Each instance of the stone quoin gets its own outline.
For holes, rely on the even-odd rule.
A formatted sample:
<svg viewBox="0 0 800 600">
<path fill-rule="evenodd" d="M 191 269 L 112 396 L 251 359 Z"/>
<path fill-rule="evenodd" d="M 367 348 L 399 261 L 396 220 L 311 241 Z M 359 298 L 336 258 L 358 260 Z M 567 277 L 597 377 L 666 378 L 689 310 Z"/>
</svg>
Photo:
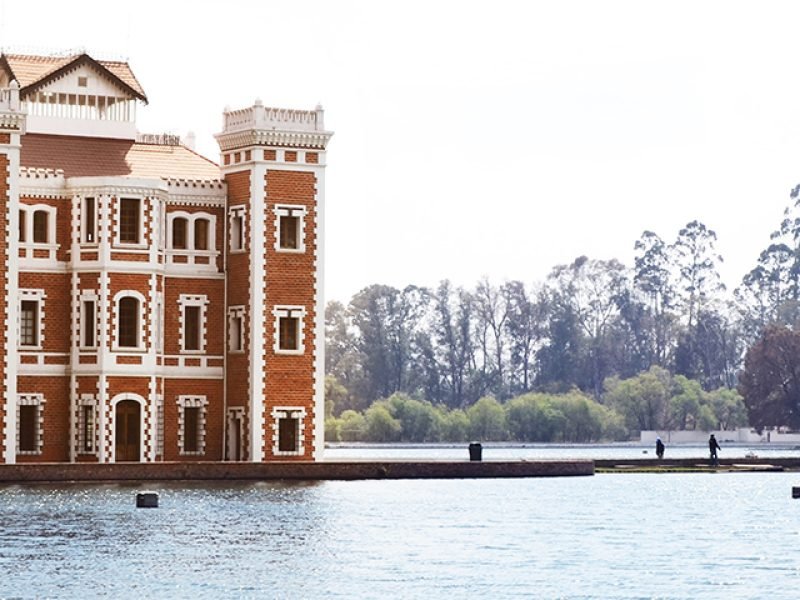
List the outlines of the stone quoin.
<svg viewBox="0 0 800 600">
<path fill-rule="evenodd" d="M 147 135 L 136 132 L 136 107 L 149 101 L 127 62 L 98 60 L 84 53 L 59 56 L 0 54 L 0 263 L 4 269 L 0 305 L 4 331 L 0 339 L 0 463 L 50 462 L 275 461 L 320 459 L 323 446 L 324 317 L 322 268 L 325 150 L 333 133 L 324 130 L 322 107 L 310 111 L 269 108 L 257 100 L 252 107 L 224 111 L 222 131 L 216 135 L 221 154 L 219 165 L 203 157 L 174 135 Z"/>
</svg>

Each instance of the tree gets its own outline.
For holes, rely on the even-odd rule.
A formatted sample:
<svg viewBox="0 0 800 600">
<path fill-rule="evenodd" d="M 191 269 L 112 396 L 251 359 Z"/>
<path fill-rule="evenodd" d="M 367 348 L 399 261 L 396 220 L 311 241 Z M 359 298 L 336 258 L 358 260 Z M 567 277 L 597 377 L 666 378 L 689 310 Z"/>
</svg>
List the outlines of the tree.
<svg viewBox="0 0 800 600">
<path fill-rule="evenodd" d="M 483 355 L 484 377 L 489 388 L 495 391 L 500 397 L 504 397 L 505 380 L 504 376 L 505 358 L 505 325 L 509 316 L 509 306 L 503 290 L 492 285 L 485 277 L 479 282 L 473 295 L 478 331 L 481 342 Z M 487 373 L 487 363 L 492 364 Z"/>
<path fill-rule="evenodd" d="M 366 428 L 366 436 L 368 440 L 379 442 L 391 442 L 398 441 L 402 428 L 400 421 L 393 417 L 385 401 L 379 401 L 372 404 L 367 410 L 364 416 Z"/>
<path fill-rule="evenodd" d="M 717 389 L 707 393 L 707 397 L 713 412 L 716 423 L 716 428 L 723 430 L 730 430 L 740 427 L 744 427 L 748 425 L 748 419 L 747 410 L 741 395 L 735 390 L 723 387 Z"/>
<path fill-rule="evenodd" d="M 434 354 L 442 382 L 447 391 L 447 404 L 452 408 L 465 408 L 470 402 L 469 376 L 474 362 L 474 349 L 472 335 L 472 316 L 473 304 L 469 293 L 460 288 L 454 291 L 449 281 L 444 279 L 440 284 L 433 296 L 433 337 L 435 341 Z"/>
<path fill-rule="evenodd" d="M 619 299 L 625 287 L 625 274 L 623 265 L 616 260 L 591 260 L 582 255 L 569 265 L 562 265 L 555 267 L 549 276 L 555 303 L 568 309 L 569 314 L 574 315 L 575 321 L 586 338 L 589 352 L 590 372 L 590 388 L 596 399 L 602 394 L 602 385 L 606 374 L 603 359 L 603 352 L 606 335 L 611 322 L 618 313 Z"/>
<path fill-rule="evenodd" d="M 675 305 L 677 293 L 672 277 L 669 246 L 653 231 L 644 231 L 635 245 L 636 252 L 633 281 L 634 287 L 634 301 L 641 298 L 647 307 L 646 316 L 640 316 L 641 329 L 649 332 L 640 334 L 648 343 L 642 345 L 643 349 L 647 348 L 646 369 L 654 364 L 666 368 L 672 342 L 675 317 L 672 311 Z"/>
<path fill-rule="evenodd" d="M 339 434 L 341 441 L 361 441 L 365 433 L 366 426 L 364 416 L 360 413 L 354 410 L 346 410 L 341 415 L 340 419 Z"/>
<path fill-rule="evenodd" d="M 484 397 L 479 400 L 466 411 L 470 424 L 469 431 L 472 439 L 487 441 L 494 441 L 506 439 L 507 434 L 505 413 L 502 407 L 496 399 L 492 397 Z"/>
<path fill-rule="evenodd" d="M 718 272 L 718 265 L 724 260 L 715 252 L 716 233 L 695 219 L 680 230 L 677 238 L 670 248 L 673 263 L 677 266 L 679 274 L 679 293 L 687 326 L 691 330 L 694 325 L 697 312 L 716 299 L 717 295 L 725 289 Z"/>
<path fill-rule="evenodd" d="M 673 383 L 670 373 L 661 367 L 653 366 L 646 372 L 632 378 L 621 380 L 615 376 L 606 380 L 604 399 L 606 405 L 616 410 L 623 418 L 626 426 L 631 434 L 644 430 L 666 429 L 667 418 Z"/>
<path fill-rule="evenodd" d="M 750 425 L 760 428 L 767 426 L 787 426 L 800 429 L 800 332 L 776 325 L 767 327 L 759 341 L 748 350 L 745 357 L 744 369 L 740 376 L 738 392 L 742 395 L 749 414 Z"/>
<path fill-rule="evenodd" d="M 512 392 L 526 392 L 530 390 L 533 380 L 534 349 L 542 336 L 542 324 L 545 320 L 545 303 L 541 296 L 534 299 L 527 291 L 523 283 L 519 281 L 512 281 L 505 284 L 502 289 L 507 309 L 507 315 L 505 325 L 510 347 L 510 388 Z"/>
</svg>

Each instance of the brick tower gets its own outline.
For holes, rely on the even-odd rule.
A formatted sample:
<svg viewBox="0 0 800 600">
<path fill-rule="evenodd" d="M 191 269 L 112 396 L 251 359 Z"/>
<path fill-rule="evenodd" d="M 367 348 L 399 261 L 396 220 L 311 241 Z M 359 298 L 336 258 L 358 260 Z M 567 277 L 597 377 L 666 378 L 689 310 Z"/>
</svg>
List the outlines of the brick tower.
<svg viewBox="0 0 800 600">
<path fill-rule="evenodd" d="M 226 421 L 229 458 L 242 458 L 253 461 L 288 460 L 309 460 L 320 457 L 323 442 L 324 334 L 323 277 L 324 170 L 327 144 L 332 134 L 324 130 L 322 107 L 309 111 L 266 108 L 258 100 L 251 108 L 225 111 L 223 131 L 216 136 L 221 149 L 221 170 L 228 187 L 226 260 L 228 277 L 226 304 L 228 323 L 228 353 L 226 357 Z M 230 456 L 239 448 L 246 449 L 247 457 Z"/>
</svg>

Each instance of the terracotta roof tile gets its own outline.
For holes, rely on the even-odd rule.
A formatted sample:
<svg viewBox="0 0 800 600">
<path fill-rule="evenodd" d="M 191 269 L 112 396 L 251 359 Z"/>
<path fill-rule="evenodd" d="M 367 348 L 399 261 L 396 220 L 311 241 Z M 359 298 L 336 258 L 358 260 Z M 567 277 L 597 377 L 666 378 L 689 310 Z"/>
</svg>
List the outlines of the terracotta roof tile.
<svg viewBox="0 0 800 600">
<path fill-rule="evenodd" d="M 46 78 L 53 73 L 68 66 L 72 63 L 81 64 L 94 61 L 124 84 L 128 86 L 142 98 L 146 101 L 145 93 L 127 62 L 115 61 L 95 60 L 85 54 L 79 54 L 62 57 L 10 54 L 2 54 L 4 59 L 23 90 Z"/>
<path fill-rule="evenodd" d="M 209 181 L 221 180 L 219 165 L 183 146 L 174 146 L 138 143 L 131 140 L 38 134 L 27 134 L 22 137 L 20 166 L 31 168 L 63 169 L 65 177 L 98 176 L 112 176 Z"/>
</svg>

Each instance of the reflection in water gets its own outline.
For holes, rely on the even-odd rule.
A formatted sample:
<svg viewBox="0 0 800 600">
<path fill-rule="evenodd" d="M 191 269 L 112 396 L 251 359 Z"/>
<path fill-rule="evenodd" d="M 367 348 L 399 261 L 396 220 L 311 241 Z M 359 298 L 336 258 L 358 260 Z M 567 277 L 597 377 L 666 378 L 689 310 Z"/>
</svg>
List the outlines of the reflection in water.
<svg viewBox="0 0 800 600">
<path fill-rule="evenodd" d="M 772 598 L 792 598 L 800 561 L 797 501 L 791 499 L 792 473 L 736 474 L 600 475 L 588 478 L 489 480 L 380 481 L 300 483 L 187 483 L 146 485 L 161 495 L 159 509 L 135 509 L 134 495 L 146 486 L 114 485 L 0 486 L 0 597 L 70 597 L 113 596 L 218 598 L 223 597 L 430 597 L 477 595 L 488 597 L 759 597 L 768 588 Z"/>
</svg>

